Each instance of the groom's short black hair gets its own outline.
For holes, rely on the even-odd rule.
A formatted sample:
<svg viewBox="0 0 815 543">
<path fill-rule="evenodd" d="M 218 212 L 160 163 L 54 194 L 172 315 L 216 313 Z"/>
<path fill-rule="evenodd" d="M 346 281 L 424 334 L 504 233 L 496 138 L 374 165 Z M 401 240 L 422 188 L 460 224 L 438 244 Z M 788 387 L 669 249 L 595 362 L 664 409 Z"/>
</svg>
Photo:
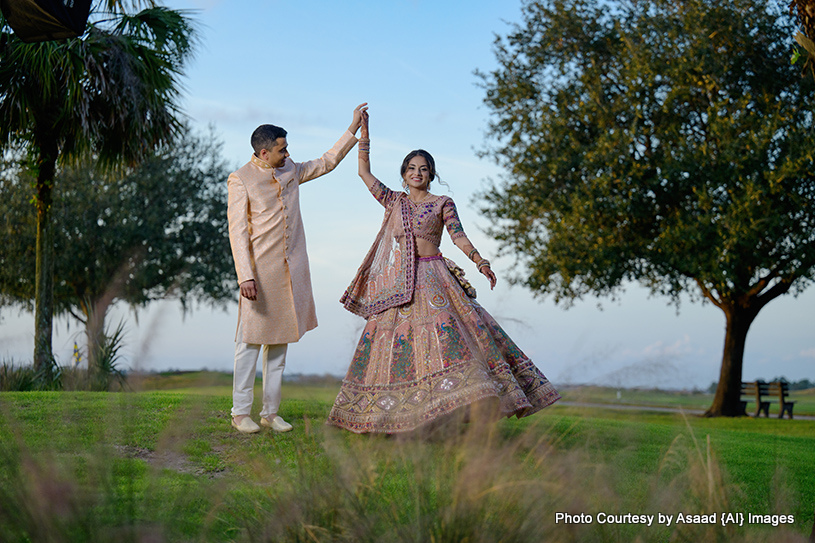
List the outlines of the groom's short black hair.
<svg viewBox="0 0 815 543">
<path fill-rule="evenodd" d="M 264 124 L 255 129 L 251 137 L 251 144 L 255 153 L 258 154 L 263 149 L 271 149 L 278 138 L 284 138 L 287 136 L 287 132 L 283 128 L 269 124 Z"/>
</svg>

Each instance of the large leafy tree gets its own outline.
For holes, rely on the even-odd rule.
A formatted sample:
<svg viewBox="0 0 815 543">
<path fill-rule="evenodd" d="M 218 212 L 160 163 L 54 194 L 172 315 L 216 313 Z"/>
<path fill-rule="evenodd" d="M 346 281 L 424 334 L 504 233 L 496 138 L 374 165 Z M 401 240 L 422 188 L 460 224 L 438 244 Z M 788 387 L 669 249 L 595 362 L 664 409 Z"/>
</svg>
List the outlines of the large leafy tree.
<svg viewBox="0 0 815 543">
<path fill-rule="evenodd" d="M 506 168 L 506 177 L 482 193 L 483 212 L 494 221 L 491 233 L 521 264 L 514 279 L 539 295 L 567 303 L 588 295 L 616 295 L 630 282 L 638 282 L 677 303 L 682 292 L 710 302 L 725 313 L 726 331 L 719 383 L 708 415 L 741 415 L 739 394 L 745 341 L 751 324 L 763 306 L 783 294 L 799 292 L 815 278 L 815 147 L 813 82 L 789 63 L 792 31 L 787 13 L 760 0 L 683 0 L 623 0 L 613 3 L 585 0 L 525 1 L 522 22 L 494 43 L 498 68 L 481 76 L 492 117 L 487 134 L 493 137 L 484 153 Z"/>
<path fill-rule="evenodd" d="M 85 34 L 79 38 L 28 44 L 18 39 L 0 15 L 0 149 L 23 143 L 28 155 L 28 164 L 34 175 L 37 235 L 36 243 L 35 366 L 38 370 L 50 369 L 53 359 L 51 351 L 54 279 L 54 238 L 51 218 L 54 182 L 58 164 L 65 164 L 81 156 L 96 156 L 101 164 L 111 166 L 123 161 L 132 163 L 147 155 L 158 145 L 169 140 L 180 126 L 177 103 L 181 70 L 192 49 L 193 32 L 190 21 L 184 14 L 145 2 L 146 8 L 138 12 L 129 4 L 111 0 L 97 4 L 100 9 L 109 9 L 109 13 L 92 12 Z"/>
<path fill-rule="evenodd" d="M 110 173 L 96 167 L 94 161 L 84 161 L 74 166 L 61 169 L 57 176 L 53 195 L 52 216 L 55 245 L 55 313 L 69 313 L 85 325 L 90 369 L 94 369 L 97 351 L 104 342 L 105 317 L 110 306 L 117 299 L 138 307 L 160 298 L 177 297 L 186 306 L 195 301 L 217 304 L 233 298 L 234 269 L 231 262 L 226 217 L 226 178 L 230 170 L 221 157 L 219 144 L 212 133 L 205 137 L 183 131 L 168 145 L 136 167 L 123 172 Z M 0 305 L 15 305 L 30 308 L 35 298 L 35 261 L 33 243 L 36 237 L 36 212 L 29 202 L 34 192 L 25 170 L 11 166 L 0 177 L 0 227 L 9 243 L 0 245 Z"/>
</svg>

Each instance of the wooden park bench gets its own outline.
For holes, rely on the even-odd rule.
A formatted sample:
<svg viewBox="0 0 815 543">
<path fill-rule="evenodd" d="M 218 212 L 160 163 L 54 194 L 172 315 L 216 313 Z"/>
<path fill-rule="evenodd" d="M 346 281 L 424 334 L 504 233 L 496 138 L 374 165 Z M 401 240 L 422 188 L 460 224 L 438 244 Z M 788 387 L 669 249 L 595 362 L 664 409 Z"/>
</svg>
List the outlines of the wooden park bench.
<svg viewBox="0 0 815 543">
<path fill-rule="evenodd" d="M 768 384 L 760 380 L 753 382 L 741 382 L 741 395 L 750 399 L 741 402 L 744 413 L 746 414 L 746 410 L 747 404 L 750 400 L 755 401 L 756 409 L 754 416 L 759 417 L 762 410 L 768 418 L 769 402 L 762 399 L 768 394 Z"/>
<path fill-rule="evenodd" d="M 780 382 L 773 382 L 768 384 L 768 395 L 771 397 L 777 397 L 779 405 L 779 413 L 778 418 L 783 418 L 785 411 L 791 420 L 793 417 L 793 410 L 795 402 L 787 400 L 789 396 L 789 383 L 782 381 Z"/>
<path fill-rule="evenodd" d="M 784 413 L 787 413 L 791 420 L 793 416 L 794 401 L 788 401 L 789 393 L 789 386 L 787 382 L 779 381 L 768 383 L 759 380 L 754 382 L 741 382 L 741 395 L 750 399 L 741 401 L 743 409 L 746 415 L 747 403 L 752 400 L 756 402 L 756 410 L 753 416 L 758 417 L 762 411 L 767 418 L 769 414 L 770 399 L 777 398 L 779 406 L 779 418 L 783 418 Z"/>
</svg>

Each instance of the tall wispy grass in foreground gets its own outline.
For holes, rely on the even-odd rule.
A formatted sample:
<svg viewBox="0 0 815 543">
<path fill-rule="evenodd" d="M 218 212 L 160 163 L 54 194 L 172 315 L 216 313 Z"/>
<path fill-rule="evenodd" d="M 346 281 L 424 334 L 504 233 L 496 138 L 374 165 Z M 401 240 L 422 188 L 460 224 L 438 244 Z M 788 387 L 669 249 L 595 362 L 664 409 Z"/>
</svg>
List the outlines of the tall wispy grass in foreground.
<svg viewBox="0 0 815 543">
<path fill-rule="evenodd" d="M 55 432 L 49 447 L 28 448 L 20 416 L 0 411 L 0 541 L 92 542 L 103 541 L 144 542 L 181 541 L 295 542 L 370 541 L 421 542 L 734 541 L 805 541 L 801 535 L 783 527 L 753 529 L 702 524 L 646 525 L 597 523 L 597 514 L 706 513 L 728 511 L 738 487 L 728 482 L 709 440 L 697 439 L 689 427 L 671 442 L 656 469 L 637 473 L 613 450 L 635 455 L 638 451 L 604 442 L 601 435 L 570 442 L 570 428 L 544 431 L 535 424 L 493 424 L 477 419 L 465 425 L 457 421 L 411 437 L 358 436 L 322 426 L 323 404 L 303 402 L 301 424 L 290 434 L 245 436 L 229 431 L 224 408 L 216 400 L 169 394 L 115 396 L 77 392 L 76 401 L 90 404 L 86 412 L 44 412 L 41 424 Z M 557 512 L 593 514 L 592 524 L 556 523 Z M 59 433 L 61 423 L 87 428 L 68 440 Z M 779 474 L 777 505 L 784 512 L 783 474 Z M 631 443 L 646 444 L 648 440 L 632 435 Z"/>
</svg>

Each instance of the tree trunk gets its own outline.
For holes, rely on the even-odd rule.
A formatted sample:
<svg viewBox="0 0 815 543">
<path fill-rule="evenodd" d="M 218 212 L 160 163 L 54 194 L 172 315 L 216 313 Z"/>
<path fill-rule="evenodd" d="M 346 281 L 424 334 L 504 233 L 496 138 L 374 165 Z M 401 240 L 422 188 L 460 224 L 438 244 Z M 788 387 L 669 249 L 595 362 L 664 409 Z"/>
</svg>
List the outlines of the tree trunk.
<svg viewBox="0 0 815 543">
<path fill-rule="evenodd" d="M 100 352 L 105 332 L 105 325 L 106 315 L 112 301 L 109 297 L 104 296 L 97 300 L 90 300 L 86 302 L 87 308 L 85 311 L 86 319 L 87 360 L 88 368 L 88 376 L 91 383 L 96 383 L 108 379 L 100 367 Z"/>
<path fill-rule="evenodd" d="M 55 174 L 56 150 L 54 145 L 54 151 L 42 150 L 36 185 L 37 227 L 36 252 L 35 289 L 35 331 L 34 364 L 35 370 L 50 374 L 53 368 L 54 362 L 52 347 L 54 272 L 54 244 L 51 211 L 53 182 Z"/>
<path fill-rule="evenodd" d="M 733 417 L 745 415 L 741 405 L 740 392 L 742 377 L 743 357 L 745 349 L 746 339 L 749 328 L 756 316 L 756 312 L 749 308 L 734 306 L 723 308 L 726 318 L 726 331 L 720 376 L 713 403 L 704 415 L 709 416 L 728 416 Z"/>
</svg>

